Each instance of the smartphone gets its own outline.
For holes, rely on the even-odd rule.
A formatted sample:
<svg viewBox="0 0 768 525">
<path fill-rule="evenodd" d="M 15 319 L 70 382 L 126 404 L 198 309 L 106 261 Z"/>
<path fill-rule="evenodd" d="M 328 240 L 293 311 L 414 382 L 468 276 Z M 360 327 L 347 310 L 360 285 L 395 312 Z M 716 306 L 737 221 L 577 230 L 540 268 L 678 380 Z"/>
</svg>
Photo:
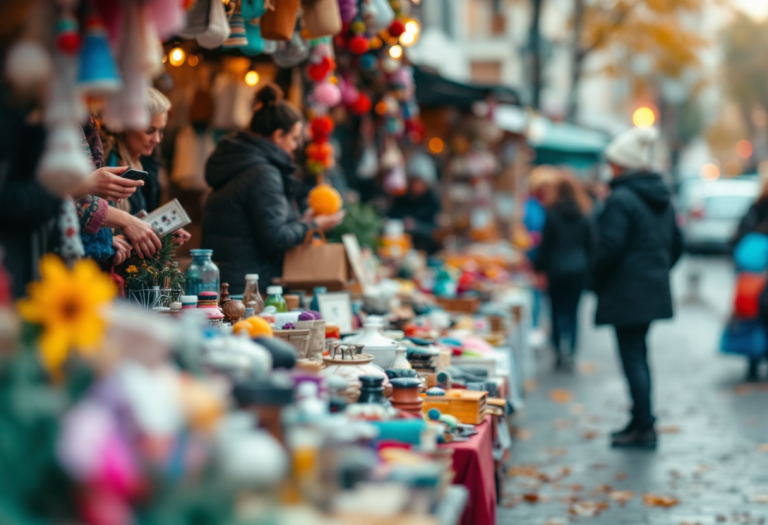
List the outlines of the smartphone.
<svg viewBox="0 0 768 525">
<path fill-rule="evenodd" d="M 140 180 L 143 181 L 147 181 L 148 177 L 148 172 L 134 169 L 129 169 L 123 173 L 121 177 L 136 181 Z"/>
</svg>

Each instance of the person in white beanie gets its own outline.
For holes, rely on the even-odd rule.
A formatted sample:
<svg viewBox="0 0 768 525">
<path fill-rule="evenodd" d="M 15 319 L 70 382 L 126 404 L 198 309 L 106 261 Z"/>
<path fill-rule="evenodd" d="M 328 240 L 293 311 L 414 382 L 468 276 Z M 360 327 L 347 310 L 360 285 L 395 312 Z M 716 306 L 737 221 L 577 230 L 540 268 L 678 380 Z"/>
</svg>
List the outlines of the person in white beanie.
<svg viewBox="0 0 768 525">
<path fill-rule="evenodd" d="M 631 420 L 625 429 L 612 434 L 612 446 L 655 448 L 657 441 L 651 399 L 651 372 L 648 364 L 646 339 L 652 320 L 672 318 L 673 314 L 669 277 L 669 272 L 682 254 L 683 242 L 671 201 L 671 193 L 661 176 L 651 169 L 653 147 L 659 133 L 653 128 L 633 128 L 616 137 L 607 147 L 605 154 L 614 176 L 610 184 L 612 190 L 598 219 L 599 241 L 594 267 L 593 282 L 598 301 L 595 323 L 599 325 L 614 325 L 621 359 L 633 403 Z"/>
</svg>

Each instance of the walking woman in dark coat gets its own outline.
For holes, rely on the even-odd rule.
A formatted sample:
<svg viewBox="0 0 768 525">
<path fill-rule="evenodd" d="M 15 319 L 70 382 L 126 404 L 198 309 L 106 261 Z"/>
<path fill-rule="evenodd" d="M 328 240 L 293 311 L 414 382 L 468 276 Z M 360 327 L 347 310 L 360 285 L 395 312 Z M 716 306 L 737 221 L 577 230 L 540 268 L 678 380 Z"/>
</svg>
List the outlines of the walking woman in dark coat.
<svg viewBox="0 0 768 525">
<path fill-rule="evenodd" d="M 612 446 L 654 448 L 657 440 L 651 401 L 651 374 L 648 363 L 646 339 L 652 320 L 672 318 L 673 314 L 669 275 L 671 269 L 682 254 L 683 242 L 671 201 L 671 194 L 660 175 L 650 170 L 652 151 L 657 135 L 653 128 L 634 128 L 618 136 L 608 147 L 605 153 L 613 171 L 612 191 L 598 220 L 599 242 L 593 277 L 598 300 L 596 325 L 614 325 L 620 354 L 633 403 L 631 420 L 626 428 L 612 435 Z"/>
<path fill-rule="evenodd" d="M 256 273 L 260 276 L 259 283 L 263 293 L 275 277 L 281 277 L 284 252 L 302 243 L 309 229 L 318 228 L 328 232 L 343 219 L 344 211 L 332 215 L 313 217 L 310 210 L 299 218 L 293 194 L 293 154 L 299 146 L 302 132 L 302 118 L 296 109 L 282 98 L 282 92 L 277 86 L 269 84 L 260 89 L 256 96 L 258 106 L 252 118 L 249 131 L 228 136 L 221 140 L 206 164 L 206 180 L 213 190 L 205 204 L 201 248 L 213 249 L 213 258 L 220 269 L 221 281 L 230 283 L 230 293 L 241 294 L 245 289 L 245 274 Z"/>
<path fill-rule="evenodd" d="M 591 202 L 580 182 L 572 175 L 565 175 L 557 182 L 555 192 L 556 200 L 546 211 L 546 218 L 541 240 L 534 266 L 536 270 L 545 274 L 548 282 L 548 292 L 550 301 L 552 332 L 551 336 L 556 362 L 556 368 L 572 371 L 577 342 L 578 307 L 582 293 L 590 277 L 591 265 L 596 239 L 596 235 L 590 216 Z M 566 337 L 568 348 L 563 347 Z"/>
</svg>

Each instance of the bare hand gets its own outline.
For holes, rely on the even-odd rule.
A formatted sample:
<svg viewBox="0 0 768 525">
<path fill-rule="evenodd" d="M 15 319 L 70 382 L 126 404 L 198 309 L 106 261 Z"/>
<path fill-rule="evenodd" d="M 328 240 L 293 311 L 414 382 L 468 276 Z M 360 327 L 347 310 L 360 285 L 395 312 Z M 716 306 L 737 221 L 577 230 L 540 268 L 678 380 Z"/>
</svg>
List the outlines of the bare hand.
<svg viewBox="0 0 768 525">
<path fill-rule="evenodd" d="M 140 219 L 131 216 L 124 228 L 123 232 L 130 241 L 138 256 L 142 259 L 153 255 L 158 250 L 162 249 L 162 244 L 159 238 L 156 234 L 151 226 Z"/>
<path fill-rule="evenodd" d="M 345 215 L 345 210 L 341 210 L 335 214 L 329 215 L 324 215 L 318 216 L 313 219 L 319 228 L 325 232 L 332 230 L 336 226 L 342 221 Z"/>
<path fill-rule="evenodd" d="M 180 245 L 190 240 L 192 235 L 183 228 L 176 231 L 173 235 L 175 241 Z"/>
<path fill-rule="evenodd" d="M 121 264 L 127 260 L 130 256 L 132 250 L 131 246 L 122 235 L 118 235 L 113 237 L 113 241 L 112 245 L 115 250 L 115 254 L 113 258 L 113 266 L 117 266 Z"/>
<path fill-rule="evenodd" d="M 315 214 L 313 209 L 309 207 L 308 207 L 303 214 L 301 220 L 308 223 L 311 221 L 315 218 Z"/>
<path fill-rule="evenodd" d="M 127 167 L 103 167 L 92 172 L 86 177 L 77 193 L 81 195 L 94 195 L 114 202 L 118 202 L 123 199 L 129 197 L 135 192 L 137 188 L 144 185 L 144 181 L 136 181 L 123 178 L 120 175 L 129 169 Z"/>
</svg>

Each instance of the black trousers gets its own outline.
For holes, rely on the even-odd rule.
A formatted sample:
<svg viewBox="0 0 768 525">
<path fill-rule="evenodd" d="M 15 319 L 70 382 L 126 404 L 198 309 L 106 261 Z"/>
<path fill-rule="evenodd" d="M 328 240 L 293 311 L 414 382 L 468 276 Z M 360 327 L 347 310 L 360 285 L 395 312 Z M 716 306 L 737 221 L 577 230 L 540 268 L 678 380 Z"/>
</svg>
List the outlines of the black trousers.
<svg viewBox="0 0 768 525">
<path fill-rule="evenodd" d="M 619 326 L 615 327 L 619 351 L 633 404 L 632 411 L 632 422 L 636 427 L 645 428 L 651 427 L 655 421 L 652 411 L 651 394 L 651 375 L 648 360 L 646 338 L 651 324 L 645 324 L 638 326 Z"/>
<path fill-rule="evenodd" d="M 585 281 L 584 275 L 575 275 L 570 277 L 550 279 L 548 292 L 550 300 L 551 318 L 551 338 L 555 352 L 559 355 L 562 351 L 561 343 L 567 338 L 568 350 L 571 355 L 575 353 L 577 344 L 578 308 Z"/>
</svg>

